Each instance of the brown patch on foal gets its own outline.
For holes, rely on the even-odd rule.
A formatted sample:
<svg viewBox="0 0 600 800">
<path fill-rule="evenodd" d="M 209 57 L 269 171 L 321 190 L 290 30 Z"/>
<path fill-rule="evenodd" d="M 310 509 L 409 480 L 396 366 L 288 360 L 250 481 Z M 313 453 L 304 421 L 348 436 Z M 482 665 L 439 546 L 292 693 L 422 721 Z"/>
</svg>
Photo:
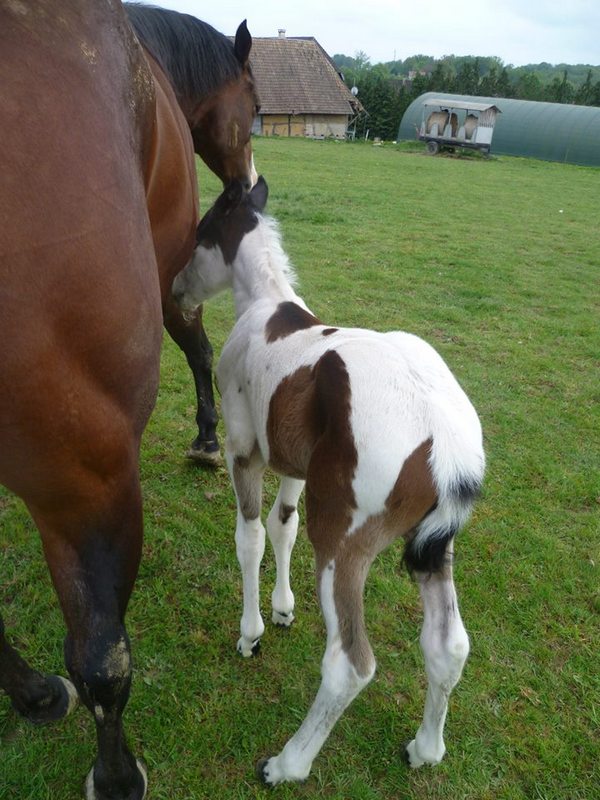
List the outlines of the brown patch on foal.
<svg viewBox="0 0 600 800">
<path fill-rule="evenodd" d="M 305 366 L 283 379 L 272 396 L 270 402 L 266 428 L 269 446 L 269 464 L 277 473 L 300 479 L 305 478 L 312 451 L 319 434 L 319 429 L 316 408 L 316 401 L 314 371 L 312 367 Z"/>
<path fill-rule="evenodd" d="M 285 525 L 289 520 L 291 516 L 296 510 L 295 506 L 282 503 L 279 509 L 279 518 L 281 523 Z"/>
<path fill-rule="evenodd" d="M 278 305 L 277 309 L 268 321 L 265 330 L 267 343 L 271 343 L 279 339 L 284 338 L 300 330 L 306 329 L 313 326 L 323 324 L 314 315 L 294 302 L 288 301 L 284 301 Z"/>
<path fill-rule="evenodd" d="M 350 391 L 349 378 L 342 358 L 334 351 L 327 351 L 312 367 L 304 366 L 282 380 L 271 398 L 267 423 L 267 434 L 270 452 L 269 461 L 271 467 L 281 474 L 308 481 L 307 491 L 321 500 L 344 497 L 344 503 L 354 509 L 352 483 L 357 457 L 350 422 Z"/>
<path fill-rule="evenodd" d="M 412 452 L 405 461 L 394 486 L 385 502 L 390 524 L 396 529 L 398 535 L 407 536 L 423 518 L 435 505 L 437 501 L 437 494 L 429 462 L 433 440 L 428 438 Z"/>
<path fill-rule="evenodd" d="M 308 535 L 315 549 L 318 577 L 331 560 L 336 558 L 351 522 L 356 503 L 352 483 L 358 461 L 357 451 L 351 426 L 351 391 L 349 377 L 343 360 L 334 350 L 326 352 L 315 366 L 315 405 L 318 422 L 319 435 L 311 455 L 306 476 L 306 511 Z"/>
</svg>

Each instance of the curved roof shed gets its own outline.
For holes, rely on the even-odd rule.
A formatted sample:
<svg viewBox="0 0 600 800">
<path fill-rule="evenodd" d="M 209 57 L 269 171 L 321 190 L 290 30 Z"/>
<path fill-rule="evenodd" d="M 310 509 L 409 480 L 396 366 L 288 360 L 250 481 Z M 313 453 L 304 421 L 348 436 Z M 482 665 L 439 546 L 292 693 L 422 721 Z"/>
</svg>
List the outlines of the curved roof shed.
<svg viewBox="0 0 600 800">
<path fill-rule="evenodd" d="M 495 125 L 492 149 L 493 153 L 534 158 L 590 166 L 600 166 L 600 108 L 552 103 L 428 92 L 419 96 L 407 109 L 401 120 L 398 136 L 398 140 L 414 140 L 423 117 L 423 106 L 429 100 L 437 98 L 447 101 L 449 106 L 455 101 L 476 103 L 487 102 L 494 103 L 501 111 Z"/>
</svg>

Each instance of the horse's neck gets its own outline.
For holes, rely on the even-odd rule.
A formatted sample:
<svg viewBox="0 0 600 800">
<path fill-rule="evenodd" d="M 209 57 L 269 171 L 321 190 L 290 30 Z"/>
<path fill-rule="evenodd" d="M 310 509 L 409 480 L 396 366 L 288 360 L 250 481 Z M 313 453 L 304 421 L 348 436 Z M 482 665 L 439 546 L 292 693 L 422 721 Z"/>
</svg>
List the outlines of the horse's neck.
<svg viewBox="0 0 600 800">
<path fill-rule="evenodd" d="M 141 84 L 140 91 L 154 93 L 155 100 L 153 132 L 151 140 L 146 148 L 145 173 L 146 202 L 158 267 L 163 300 L 167 296 L 174 277 L 189 261 L 193 253 L 196 225 L 198 217 L 198 196 L 195 161 L 192 141 L 188 125 L 181 111 L 172 88 L 162 69 L 150 54 L 146 53 L 153 81 Z"/>
<path fill-rule="evenodd" d="M 289 278 L 292 273 L 287 258 L 280 245 L 276 234 L 271 230 L 263 219 L 256 229 L 246 235 L 241 243 L 235 260 L 233 274 L 233 292 L 237 319 L 243 314 L 256 302 L 268 300 L 275 306 L 284 301 L 290 300 L 303 303 L 296 294 Z"/>
</svg>

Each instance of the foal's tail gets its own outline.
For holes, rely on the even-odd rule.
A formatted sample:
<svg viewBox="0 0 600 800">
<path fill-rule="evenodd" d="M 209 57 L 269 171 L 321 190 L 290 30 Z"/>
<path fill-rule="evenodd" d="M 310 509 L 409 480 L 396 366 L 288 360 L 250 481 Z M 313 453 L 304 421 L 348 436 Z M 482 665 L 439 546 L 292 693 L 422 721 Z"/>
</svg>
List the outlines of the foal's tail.
<svg viewBox="0 0 600 800">
<path fill-rule="evenodd" d="M 474 502 L 480 491 L 481 481 L 468 480 L 443 498 L 438 500 L 437 504 L 421 521 L 417 526 L 413 537 L 407 544 L 404 551 L 403 560 L 409 572 L 421 572 L 430 573 L 439 572 L 446 563 L 446 553 L 448 544 L 468 519 Z"/>
<path fill-rule="evenodd" d="M 453 430 L 446 428 L 434 434 L 429 463 L 437 493 L 437 502 L 416 527 L 413 536 L 406 545 L 403 559 L 409 571 L 432 573 L 440 571 L 445 565 L 448 544 L 467 521 L 474 503 L 480 492 L 484 473 L 485 458 L 481 442 L 481 429 L 477 417 L 471 406 L 471 413 L 467 413 Z"/>
</svg>

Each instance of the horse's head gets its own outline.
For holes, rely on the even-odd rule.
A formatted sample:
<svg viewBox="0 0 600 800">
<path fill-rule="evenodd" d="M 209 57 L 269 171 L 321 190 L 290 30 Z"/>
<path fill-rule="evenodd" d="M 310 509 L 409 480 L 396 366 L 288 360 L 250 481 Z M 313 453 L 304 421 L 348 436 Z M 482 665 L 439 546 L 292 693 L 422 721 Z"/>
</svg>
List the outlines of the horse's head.
<svg viewBox="0 0 600 800">
<path fill-rule="evenodd" d="M 189 15 L 157 7 L 128 3 L 124 5 L 130 22 L 140 41 L 158 63 L 170 81 L 181 109 L 190 128 L 195 151 L 226 185 L 233 180 L 239 180 L 248 189 L 256 182 L 257 176 L 254 168 L 250 138 L 253 121 L 260 107 L 249 62 L 252 40 L 244 20 L 238 28 L 234 43 L 207 23 Z"/>
<path fill-rule="evenodd" d="M 233 180 L 239 180 L 247 190 L 256 183 L 257 175 L 254 165 L 250 138 L 253 122 L 260 106 L 249 63 L 249 56 L 252 44 L 252 39 L 244 20 L 238 28 L 235 39 L 234 52 L 240 68 L 239 75 L 225 83 L 206 97 L 189 116 L 195 151 L 221 180 L 225 186 Z"/>
</svg>

